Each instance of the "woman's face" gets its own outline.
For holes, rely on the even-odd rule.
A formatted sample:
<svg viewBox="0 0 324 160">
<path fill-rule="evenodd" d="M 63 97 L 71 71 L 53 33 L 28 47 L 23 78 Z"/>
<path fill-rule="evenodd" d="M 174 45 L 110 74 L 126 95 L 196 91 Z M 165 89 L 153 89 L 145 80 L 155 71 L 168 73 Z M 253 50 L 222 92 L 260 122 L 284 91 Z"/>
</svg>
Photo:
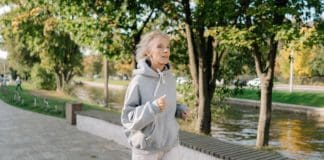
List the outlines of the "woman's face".
<svg viewBox="0 0 324 160">
<path fill-rule="evenodd" d="M 169 63 L 170 51 L 170 49 L 169 40 L 163 37 L 155 37 L 149 44 L 149 51 L 148 55 L 151 61 L 151 63 L 159 65 L 164 65 Z"/>
</svg>

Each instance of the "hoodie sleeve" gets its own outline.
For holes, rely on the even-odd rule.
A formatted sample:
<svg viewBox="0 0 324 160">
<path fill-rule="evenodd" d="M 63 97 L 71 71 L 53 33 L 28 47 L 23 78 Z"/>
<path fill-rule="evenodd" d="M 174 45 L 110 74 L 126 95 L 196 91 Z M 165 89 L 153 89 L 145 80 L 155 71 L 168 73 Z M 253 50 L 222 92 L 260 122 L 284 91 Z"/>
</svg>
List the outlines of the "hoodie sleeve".
<svg viewBox="0 0 324 160">
<path fill-rule="evenodd" d="M 138 84 L 134 82 L 132 82 L 127 89 L 125 99 L 121 117 L 121 122 L 124 127 L 129 130 L 140 130 L 153 121 L 156 114 L 160 112 L 160 110 L 157 105 L 153 102 L 147 102 L 143 104 L 142 104 L 140 95 L 141 96 Z"/>
</svg>

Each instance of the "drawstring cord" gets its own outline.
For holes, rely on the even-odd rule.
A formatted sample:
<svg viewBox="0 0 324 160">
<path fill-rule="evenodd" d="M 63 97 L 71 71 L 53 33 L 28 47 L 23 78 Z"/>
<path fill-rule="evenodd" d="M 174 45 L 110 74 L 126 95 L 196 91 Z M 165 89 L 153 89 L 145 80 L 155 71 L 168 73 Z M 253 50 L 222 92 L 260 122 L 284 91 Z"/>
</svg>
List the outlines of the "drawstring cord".
<svg viewBox="0 0 324 160">
<path fill-rule="evenodd" d="M 165 82 L 164 76 L 163 72 L 162 72 L 158 69 L 157 69 L 159 76 L 159 80 L 156 87 L 154 91 L 154 96 L 156 99 L 156 95 L 161 83 L 164 84 Z"/>
</svg>

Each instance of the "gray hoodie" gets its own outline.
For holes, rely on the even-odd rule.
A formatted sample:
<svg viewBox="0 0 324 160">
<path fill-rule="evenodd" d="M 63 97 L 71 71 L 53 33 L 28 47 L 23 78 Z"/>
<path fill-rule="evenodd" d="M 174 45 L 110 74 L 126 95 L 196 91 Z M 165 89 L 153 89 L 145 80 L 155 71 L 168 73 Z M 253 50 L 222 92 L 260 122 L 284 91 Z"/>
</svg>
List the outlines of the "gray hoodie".
<svg viewBox="0 0 324 160">
<path fill-rule="evenodd" d="M 179 127 L 175 117 L 177 115 L 181 115 L 180 112 L 186 109 L 186 106 L 176 104 L 176 85 L 174 77 L 168 68 L 168 66 L 166 66 L 163 72 L 157 73 L 150 67 L 145 59 L 139 61 L 138 66 L 139 69 L 134 70 L 133 74 L 134 76 L 129 85 L 125 96 L 125 100 L 123 110 L 122 109 L 121 121 L 125 129 L 125 132 L 129 143 L 135 151 L 136 150 L 151 152 L 163 150 L 166 151 L 178 144 L 178 135 Z M 166 109 L 161 112 L 159 108 L 156 104 L 155 100 L 164 95 L 166 95 Z"/>
</svg>

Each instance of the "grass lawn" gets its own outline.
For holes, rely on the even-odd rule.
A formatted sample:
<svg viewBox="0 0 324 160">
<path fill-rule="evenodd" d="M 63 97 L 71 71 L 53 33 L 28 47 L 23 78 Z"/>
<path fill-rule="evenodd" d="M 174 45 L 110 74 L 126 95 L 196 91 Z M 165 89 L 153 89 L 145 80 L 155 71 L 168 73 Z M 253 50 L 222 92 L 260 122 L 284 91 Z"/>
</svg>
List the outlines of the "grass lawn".
<svg viewBox="0 0 324 160">
<path fill-rule="evenodd" d="M 273 98 L 273 102 L 277 102 L 291 104 L 304 105 L 317 107 L 324 108 L 324 92 L 295 92 L 291 93 L 287 91 L 273 91 L 273 95 L 272 93 Z M 258 96 L 257 91 L 256 89 L 243 89 L 243 94 L 240 95 L 240 94 L 233 96 L 233 98 L 250 99 L 255 100 L 259 100 Z"/>
<path fill-rule="evenodd" d="M 83 110 L 96 109 L 96 110 L 109 111 L 118 112 L 111 109 L 107 109 L 100 106 L 79 100 L 64 93 L 59 93 L 55 91 L 51 91 L 35 89 L 33 86 L 28 83 L 24 82 L 22 86 L 24 90 L 21 93 L 22 100 L 18 100 L 17 96 L 15 97 L 16 92 L 15 90 L 15 86 L 0 87 L 0 98 L 5 102 L 13 106 L 31 111 L 40 113 L 57 117 L 64 118 L 65 116 L 65 104 L 68 103 L 79 102 L 77 103 L 83 102 Z M 36 98 L 36 103 L 34 102 Z"/>
</svg>

